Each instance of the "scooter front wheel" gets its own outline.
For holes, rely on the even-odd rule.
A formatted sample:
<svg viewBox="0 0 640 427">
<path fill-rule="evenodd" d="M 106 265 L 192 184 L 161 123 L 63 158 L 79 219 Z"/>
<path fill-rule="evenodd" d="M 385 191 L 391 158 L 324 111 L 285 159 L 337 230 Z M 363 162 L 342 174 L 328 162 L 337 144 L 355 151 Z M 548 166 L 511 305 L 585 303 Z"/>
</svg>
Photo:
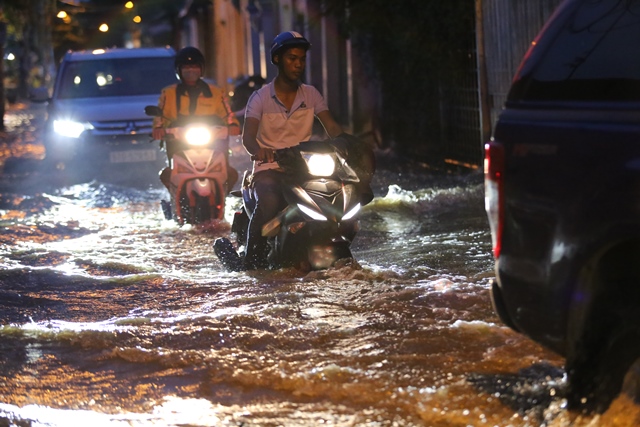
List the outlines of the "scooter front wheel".
<svg viewBox="0 0 640 427">
<path fill-rule="evenodd" d="M 210 220 L 213 216 L 212 208 L 209 204 L 209 199 L 198 195 L 196 195 L 196 203 L 193 215 L 194 217 L 193 219 L 196 224 L 200 224 Z"/>
</svg>

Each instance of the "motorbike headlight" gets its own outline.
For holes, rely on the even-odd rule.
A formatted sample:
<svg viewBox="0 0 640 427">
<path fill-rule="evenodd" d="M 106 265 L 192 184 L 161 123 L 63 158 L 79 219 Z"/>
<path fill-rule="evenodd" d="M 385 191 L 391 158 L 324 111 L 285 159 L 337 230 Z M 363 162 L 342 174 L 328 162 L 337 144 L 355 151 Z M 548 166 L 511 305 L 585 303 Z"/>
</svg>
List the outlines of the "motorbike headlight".
<svg viewBox="0 0 640 427">
<path fill-rule="evenodd" d="M 359 203 L 357 203 L 354 207 L 343 216 L 342 219 L 344 221 L 348 220 L 352 218 L 358 213 L 361 208 L 361 204 Z"/>
<path fill-rule="evenodd" d="M 299 203 L 298 208 L 307 215 L 313 219 L 319 221 L 327 221 L 326 217 L 320 213 L 304 205 Z"/>
<path fill-rule="evenodd" d="M 86 130 L 94 129 L 90 123 L 83 123 L 71 120 L 59 119 L 53 121 L 53 131 L 58 134 L 65 137 L 75 138 L 79 138 L 82 133 Z"/>
<path fill-rule="evenodd" d="M 315 176 L 319 176 L 323 177 L 330 176 L 334 173 L 335 167 L 335 163 L 331 155 L 327 154 L 313 154 L 308 157 L 309 158 L 305 157 L 307 164 L 308 169 L 310 174 Z"/>
<path fill-rule="evenodd" d="M 185 135 L 185 140 L 189 145 L 198 146 L 203 146 L 208 144 L 211 142 L 212 136 L 210 130 L 205 127 L 192 127 L 187 129 Z"/>
</svg>

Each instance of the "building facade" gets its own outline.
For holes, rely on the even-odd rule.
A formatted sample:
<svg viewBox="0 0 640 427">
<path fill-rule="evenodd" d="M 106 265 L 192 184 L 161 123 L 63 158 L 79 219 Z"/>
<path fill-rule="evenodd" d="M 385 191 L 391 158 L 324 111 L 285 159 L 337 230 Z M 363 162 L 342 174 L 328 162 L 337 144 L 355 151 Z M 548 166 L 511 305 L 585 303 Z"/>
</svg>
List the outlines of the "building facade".
<svg viewBox="0 0 640 427">
<path fill-rule="evenodd" d="M 183 12 L 180 34 L 180 46 L 195 45 L 203 51 L 207 59 L 207 77 L 212 78 L 219 85 L 231 92 L 238 78 L 247 76 L 258 75 L 270 81 L 275 77 L 277 69 L 270 61 L 270 43 L 282 31 L 294 30 L 302 33 L 311 42 L 312 48 L 308 51 L 305 82 L 314 86 L 323 94 L 336 120 L 348 131 L 366 137 L 374 137 L 375 119 L 380 114 L 379 89 L 376 81 L 368 76 L 365 67 L 352 50 L 351 41 L 342 35 L 336 20 L 321 13 L 322 0 L 216 0 L 199 6 L 194 2 L 188 2 Z"/>
<path fill-rule="evenodd" d="M 189 0 L 183 10 L 180 45 L 196 45 L 205 52 L 208 62 L 206 75 L 231 92 L 237 77 L 259 75 L 269 81 L 275 76 L 276 68 L 270 63 L 269 50 L 272 39 L 282 31 L 295 30 L 305 35 L 313 45 L 308 54 L 305 81 L 321 91 L 337 121 L 348 131 L 365 138 L 372 144 L 386 147 L 384 124 L 379 118 L 385 115 L 381 86 L 394 82 L 379 82 L 372 67 L 362 59 L 335 19 L 322 13 L 323 0 Z M 403 153 L 433 164 L 479 168 L 482 163 L 482 145 L 490 135 L 520 61 L 533 39 L 561 0 L 534 0 L 523 2 L 508 0 L 469 0 L 469 7 L 475 7 L 476 27 L 469 30 L 470 46 L 475 46 L 469 53 L 468 69 L 457 83 L 436 88 L 441 100 L 427 111 L 411 111 L 414 117 L 415 140 L 399 141 L 405 144 Z M 419 122 L 426 115 L 438 118 L 438 129 L 424 129 Z"/>
</svg>

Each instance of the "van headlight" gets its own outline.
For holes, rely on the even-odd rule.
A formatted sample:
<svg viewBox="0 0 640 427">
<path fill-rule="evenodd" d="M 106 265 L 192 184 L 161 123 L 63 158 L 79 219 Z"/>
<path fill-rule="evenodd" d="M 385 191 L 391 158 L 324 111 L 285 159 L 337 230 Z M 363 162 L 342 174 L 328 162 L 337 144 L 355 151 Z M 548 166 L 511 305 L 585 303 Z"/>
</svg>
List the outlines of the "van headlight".
<svg viewBox="0 0 640 427">
<path fill-rule="evenodd" d="M 95 128 L 89 123 L 83 123 L 71 120 L 61 119 L 63 120 L 53 120 L 53 131 L 58 134 L 64 137 L 75 138 L 79 138 L 82 133 L 86 130 L 89 130 Z"/>
<path fill-rule="evenodd" d="M 332 156 L 328 154 L 312 154 L 310 155 L 303 155 L 307 163 L 308 170 L 311 175 L 323 177 L 331 176 L 334 172 L 335 168 L 335 164 L 334 160 Z"/>
<path fill-rule="evenodd" d="M 189 145 L 198 146 L 202 146 L 207 145 L 211 142 L 212 138 L 212 133 L 208 128 L 200 126 L 195 126 L 187 129 L 185 133 L 185 140 Z"/>
</svg>

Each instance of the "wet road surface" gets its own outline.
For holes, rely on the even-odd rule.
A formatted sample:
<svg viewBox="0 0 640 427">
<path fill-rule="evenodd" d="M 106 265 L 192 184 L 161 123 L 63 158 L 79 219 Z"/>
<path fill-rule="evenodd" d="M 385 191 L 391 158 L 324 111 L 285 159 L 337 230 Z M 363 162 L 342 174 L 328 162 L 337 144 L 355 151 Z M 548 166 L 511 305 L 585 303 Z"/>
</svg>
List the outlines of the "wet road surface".
<svg viewBox="0 0 640 427">
<path fill-rule="evenodd" d="M 59 426 L 80 425 L 177 426 L 634 426 L 640 421 L 640 412 L 629 396 L 622 394 L 604 416 L 588 417 L 566 412 L 562 395 L 565 386 L 562 359 L 502 325 L 491 308 L 488 285 L 494 274 L 481 180 L 479 173 L 453 175 L 432 173 L 417 166 L 388 164 L 375 175 L 375 200 L 362 211 L 362 230 L 353 244 L 354 261 L 345 261 L 326 271 L 305 273 L 294 269 L 233 273 L 224 271 L 210 248 L 215 237 L 229 235 L 228 221 L 204 227 L 181 227 L 163 218 L 158 201 L 166 196 L 153 177 L 130 186 L 109 182 L 108 178 L 85 182 L 48 174 L 40 168 L 44 152 L 40 140 L 41 108 L 28 105 L 9 114 L 13 124 L 3 136 L 0 221 L 0 425 Z M 228 219 L 239 201 L 228 197 Z M 244 166 L 241 155 L 233 161 Z"/>
</svg>

